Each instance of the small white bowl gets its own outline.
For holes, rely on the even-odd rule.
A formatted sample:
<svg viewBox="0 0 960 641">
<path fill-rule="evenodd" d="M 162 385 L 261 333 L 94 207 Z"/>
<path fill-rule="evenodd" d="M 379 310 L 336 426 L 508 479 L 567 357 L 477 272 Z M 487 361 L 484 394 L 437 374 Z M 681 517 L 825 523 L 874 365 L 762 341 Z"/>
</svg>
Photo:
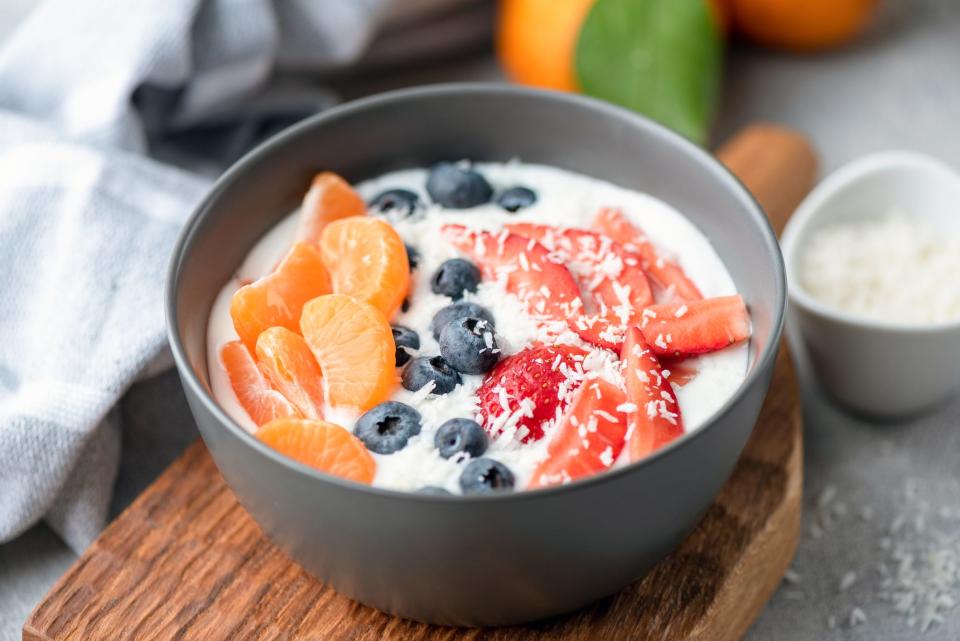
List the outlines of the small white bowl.
<svg viewBox="0 0 960 641">
<path fill-rule="evenodd" d="M 863 318 L 828 305 L 814 298 L 801 287 L 798 270 L 801 253 L 812 232 L 834 223 L 883 215 L 893 211 L 923 220 L 934 229 L 960 233 L 960 175 L 939 161 L 913 152 L 893 151 L 870 155 L 845 166 L 826 178 L 801 204 L 783 231 L 781 245 L 786 267 L 790 302 L 788 317 L 792 336 L 803 340 L 815 370 L 825 389 L 850 408 L 868 415 L 895 417 L 913 414 L 942 402 L 960 389 L 960 321 L 930 325 L 906 325 Z M 960 287 L 959 273 L 945 287 Z"/>
</svg>

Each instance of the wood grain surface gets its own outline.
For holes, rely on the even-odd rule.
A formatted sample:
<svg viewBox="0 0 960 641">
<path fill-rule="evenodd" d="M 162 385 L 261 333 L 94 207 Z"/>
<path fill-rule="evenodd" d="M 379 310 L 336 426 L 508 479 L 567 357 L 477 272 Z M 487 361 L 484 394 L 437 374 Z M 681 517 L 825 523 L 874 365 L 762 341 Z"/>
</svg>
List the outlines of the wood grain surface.
<svg viewBox="0 0 960 641">
<path fill-rule="evenodd" d="M 575 614 L 527 626 L 491 629 L 438 628 L 391 617 L 346 599 L 305 573 L 268 542 L 225 484 L 202 443 L 196 443 L 146 490 L 99 538 L 53 588 L 24 624 L 25 641 L 224 640 L 291 641 L 338 639 L 357 641 L 394 640 L 597 640 L 732 641 L 742 636 L 780 581 L 793 556 L 799 535 L 802 465 L 800 401 L 786 348 L 781 348 L 770 390 L 756 428 L 733 474 L 695 531 L 645 578 L 617 594 Z M 777 127 L 758 125 L 743 131 L 717 153 L 765 207 L 777 231 L 814 182 L 816 159 L 802 135 Z"/>
</svg>

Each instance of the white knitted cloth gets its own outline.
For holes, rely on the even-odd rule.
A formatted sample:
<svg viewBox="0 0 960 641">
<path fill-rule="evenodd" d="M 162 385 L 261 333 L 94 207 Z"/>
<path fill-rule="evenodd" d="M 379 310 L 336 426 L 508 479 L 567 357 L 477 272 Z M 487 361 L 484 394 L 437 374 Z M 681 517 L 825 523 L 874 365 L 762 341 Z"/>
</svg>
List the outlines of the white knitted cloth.
<svg viewBox="0 0 960 641">
<path fill-rule="evenodd" d="M 130 383 L 165 347 L 161 292 L 168 255 L 179 226 L 208 186 L 208 179 L 145 158 L 149 131 L 173 131 L 235 112 L 262 91 L 275 69 L 335 67 L 352 61 L 367 47 L 387 0 L 45 0 L 0 50 L 0 250 L 4 267 L 0 282 L 0 542 L 8 540 L 44 517 L 75 551 L 84 548 L 104 525 L 118 460 L 119 432 L 110 411 Z"/>
</svg>

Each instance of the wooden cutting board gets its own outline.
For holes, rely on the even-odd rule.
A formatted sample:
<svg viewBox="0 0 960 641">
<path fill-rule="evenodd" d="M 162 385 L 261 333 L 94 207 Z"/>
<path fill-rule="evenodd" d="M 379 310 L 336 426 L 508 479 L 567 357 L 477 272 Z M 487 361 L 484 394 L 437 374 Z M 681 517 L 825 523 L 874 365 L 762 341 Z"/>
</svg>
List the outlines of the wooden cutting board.
<svg viewBox="0 0 960 641">
<path fill-rule="evenodd" d="M 757 426 L 734 472 L 696 530 L 646 577 L 617 594 L 577 613 L 528 626 L 492 629 L 460 629 L 435 627 L 394 618 L 346 599 L 305 573 L 267 540 L 224 483 L 203 444 L 198 442 L 177 460 L 100 536 L 35 609 L 22 629 L 26 641 L 321 640 L 331 639 L 370 640 L 612 640 L 634 639 L 728 641 L 740 639 L 776 588 L 793 557 L 799 536 L 802 471 L 800 400 L 788 355 L 782 345 L 771 386 Z M 813 183 L 817 160 L 803 137 L 780 127 L 757 125 L 745 130 L 719 150 L 718 155 L 756 195 L 778 231 Z"/>
</svg>

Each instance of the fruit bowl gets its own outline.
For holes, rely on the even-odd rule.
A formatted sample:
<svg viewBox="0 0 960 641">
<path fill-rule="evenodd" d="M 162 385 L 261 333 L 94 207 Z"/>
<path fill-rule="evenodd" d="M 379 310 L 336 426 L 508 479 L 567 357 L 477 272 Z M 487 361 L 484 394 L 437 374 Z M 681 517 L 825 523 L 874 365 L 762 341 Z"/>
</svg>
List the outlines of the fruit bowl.
<svg viewBox="0 0 960 641">
<path fill-rule="evenodd" d="M 895 210 L 948 235 L 957 231 L 956 204 L 960 194 L 960 178 L 952 169 L 932 158 L 908 151 L 886 151 L 860 158 L 827 177 L 800 205 L 783 232 L 783 249 L 790 281 L 790 341 L 800 341 L 825 389 L 844 405 L 858 413 L 879 418 L 898 419 L 933 408 L 955 395 L 960 387 L 960 321 L 923 324 L 867 318 L 832 307 L 807 292 L 800 279 L 801 257 L 812 235 L 827 225 L 882 216 Z M 909 376 L 903 375 L 903 364 L 921 364 L 909 367 Z"/>
<path fill-rule="evenodd" d="M 642 576 L 694 527 L 728 477 L 754 425 L 770 380 L 782 326 L 785 298 L 783 267 L 777 243 L 760 209 L 743 187 L 710 155 L 667 129 L 628 111 L 585 97 L 499 85 L 441 85 L 382 94 L 327 111 L 283 132 L 243 158 L 220 179 L 186 225 L 173 255 L 166 296 L 170 342 L 187 396 L 202 435 L 224 478 L 270 539 L 312 574 L 347 596 L 389 613 L 435 624 L 481 626 L 521 623 L 570 611 L 616 591 Z M 324 474 L 282 456 L 244 430 L 212 398 L 207 367 L 207 323 L 214 298 L 256 241 L 275 223 L 294 209 L 319 168 L 334 171 L 354 182 L 391 170 L 462 158 L 504 161 L 515 157 L 589 174 L 660 198 L 683 212 L 712 242 L 750 308 L 753 325 L 747 376 L 736 392 L 707 423 L 636 464 L 565 486 L 511 494 L 459 497 L 404 493 L 370 487 Z"/>
</svg>

